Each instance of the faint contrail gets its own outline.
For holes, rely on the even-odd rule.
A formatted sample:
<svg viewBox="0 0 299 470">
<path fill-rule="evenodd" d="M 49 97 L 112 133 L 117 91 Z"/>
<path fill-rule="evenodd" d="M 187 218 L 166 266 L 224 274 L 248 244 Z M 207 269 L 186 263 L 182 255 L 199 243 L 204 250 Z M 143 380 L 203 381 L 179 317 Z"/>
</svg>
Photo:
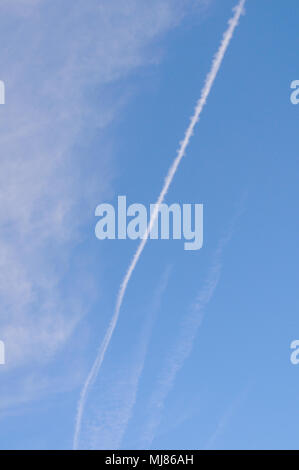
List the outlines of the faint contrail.
<svg viewBox="0 0 299 470">
<path fill-rule="evenodd" d="M 89 374 L 81 392 L 76 418 L 73 448 L 77 448 L 82 417 L 88 390 L 96 377 L 104 358 L 105 354 L 118 320 L 120 310 L 126 290 L 129 281 L 148 239 L 159 212 L 159 208 L 163 201 L 175 174 L 182 159 L 185 154 L 187 147 L 193 134 L 194 128 L 199 119 L 212 87 L 220 67 L 226 51 L 232 38 L 235 29 L 238 24 L 246 0 L 241 0 L 235 8 L 233 17 L 228 22 L 229 26 L 224 34 L 219 48 L 213 60 L 211 69 L 207 76 L 200 98 L 197 103 L 190 123 L 185 133 L 184 139 L 180 144 L 177 155 L 165 179 L 164 185 L 158 198 L 155 209 L 152 213 L 146 232 L 138 247 L 120 287 L 114 313 L 103 341 L 99 349 L 98 354 Z"/>
<path fill-rule="evenodd" d="M 105 391 L 104 398 L 107 392 L 111 398 L 116 391 L 116 398 L 108 402 L 108 411 L 106 402 L 104 409 L 102 405 L 96 408 L 100 412 L 96 419 L 95 424 L 91 423 L 87 426 L 87 441 L 92 440 L 93 444 L 92 448 L 101 449 L 119 450 L 121 446 L 136 403 L 139 389 L 139 383 L 145 366 L 148 349 L 150 342 L 155 321 L 161 307 L 163 297 L 168 285 L 170 274 L 173 266 L 169 266 L 165 269 L 163 274 L 157 282 L 157 288 L 154 293 L 148 309 L 148 313 L 143 318 L 141 332 L 138 331 L 138 344 L 135 352 L 136 362 L 132 364 L 132 367 L 126 371 L 126 380 L 124 380 L 122 374 L 120 377 L 117 369 L 115 372 L 118 378 L 118 384 L 113 383 L 113 391 L 108 387 L 108 391 Z M 82 444 L 83 424 L 81 428 L 80 438 L 81 448 Z M 96 425 L 99 420 L 101 425 Z M 119 370 L 123 369 L 122 364 Z"/>
<path fill-rule="evenodd" d="M 220 280 L 222 268 L 222 255 L 233 234 L 235 225 L 243 209 L 242 200 L 233 218 L 228 229 L 225 234 L 220 240 L 214 253 L 212 263 L 209 269 L 207 277 L 196 299 L 192 306 L 191 311 L 185 318 L 180 327 L 179 337 L 167 359 L 165 364 L 159 377 L 158 384 L 152 395 L 150 402 L 150 416 L 148 421 L 144 428 L 141 444 L 141 449 L 149 449 L 155 436 L 156 429 L 160 423 L 165 401 L 168 395 L 174 386 L 176 377 L 178 373 L 182 368 L 186 360 L 190 355 L 199 329 L 204 319 L 205 311 L 206 308 L 212 298 Z"/>
</svg>

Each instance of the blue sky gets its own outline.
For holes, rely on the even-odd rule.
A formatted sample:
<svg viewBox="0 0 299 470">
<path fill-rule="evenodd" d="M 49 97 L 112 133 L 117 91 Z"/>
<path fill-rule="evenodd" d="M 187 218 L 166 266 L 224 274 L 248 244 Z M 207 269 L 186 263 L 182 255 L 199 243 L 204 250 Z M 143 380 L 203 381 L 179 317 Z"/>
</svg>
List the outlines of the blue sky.
<svg viewBox="0 0 299 470">
<path fill-rule="evenodd" d="M 6 85 L 6 104 L 0 106 L 0 133 L 1 153 L 0 338 L 6 345 L 6 364 L 0 366 L 0 449 L 72 449 L 77 407 L 80 393 L 111 319 L 119 287 L 139 242 L 130 240 L 99 240 L 94 236 L 96 206 L 104 201 L 116 205 L 118 195 L 126 195 L 129 203 L 155 203 L 189 121 L 236 1 L 134 0 L 76 0 L 71 4 L 65 0 L 2 0 L 0 8 L 0 78 Z M 164 202 L 204 204 L 204 245 L 200 251 L 183 251 L 183 240 L 149 240 L 129 283 L 118 322 L 98 376 L 88 392 L 80 433 L 79 448 L 130 449 L 229 449 L 298 448 L 297 432 L 299 367 L 290 363 L 290 343 L 299 337 L 297 283 L 298 236 L 297 199 L 298 161 L 296 139 L 299 120 L 299 107 L 290 104 L 291 82 L 299 79 L 297 45 L 297 1 L 248 0 L 196 130 Z"/>
</svg>

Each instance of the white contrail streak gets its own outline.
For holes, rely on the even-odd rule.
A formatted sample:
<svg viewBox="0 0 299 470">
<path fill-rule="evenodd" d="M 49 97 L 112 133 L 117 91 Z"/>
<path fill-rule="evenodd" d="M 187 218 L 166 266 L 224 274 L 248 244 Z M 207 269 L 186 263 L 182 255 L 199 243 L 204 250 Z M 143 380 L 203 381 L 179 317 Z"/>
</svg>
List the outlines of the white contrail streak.
<svg viewBox="0 0 299 470">
<path fill-rule="evenodd" d="M 180 163 L 185 154 L 188 145 L 193 134 L 195 126 L 199 120 L 202 111 L 204 107 L 222 62 L 227 49 L 232 38 L 234 31 L 238 24 L 246 0 L 241 0 L 235 8 L 233 17 L 229 21 L 229 26 L 224 34 L 219 48 L 214 58 L 211 69 L 207 76 L 200 98 L 196 105 L 195 110 L 185 134 L 183 141 L 180 144 L 177 155 L 171 166 L 165 179 L 164 185 L 159 196 L 146 231 L 138 247 L 120 287 L 114 313 L 103 341 L 99 349 L 98 354 L 89 374 L 81 392 L 76 418 L 73 449 L 77 449 L 82 417 L 88 390 L 95 379 L 100 368 L 118 320 L 120 310 L 129 281 L 146 244 L 158 214 L 159 208 L 163 201 Z"/>
<path fill-rule="evenodd" d="M 221 276 L 222 264 L 221 260 L 223 251 L 226 245 L 230 240 L 233 232 L 234 220 L 233 220 L 230 228 L 226 235 L 219 241 L 218 246 L 213 256 L 213 261 L 207 277 L 191 310 L 180 327 L 180 335 L 164 366 L 158 381 L 158 384 L 152 395 L 150 402 L 150 414 L 149 419 L 144 428 L 141 445 L 141 449 L 150 449 L 155 436 L 156 429 L 160 423 L 165 401 L 174 385 L 177 374 L 182 368 L 186 360 L 190 355 L 199 329 L 203 321 L 206 308 L 212 298 L 217 287 Z M 239 217 L 237 213 L 235 218 Z"/>
<path fill-rule="evenodd" d="M 139 383 L 146 363 L 147 351 L 149 346 L 154 324 L 161 307 L 163 296 L 167 288 L 172 267 L 168 265 L 163 274 L 157 282 L 157 286 L 148 310 L 148 314 L 143 317 L 142 328 L 138 335 L 138 346 L 135 353 L 136 361 L 132 368 L 126 370 L 126 380 L 123 379 L 123 374 L 119 375 L 119 370 L 124 370 L 121 363 L 116 370 L 117 382 L 113 381 L 113 393 L 109 385 L 101 399 L 105 398 L 105 405 L 97 407 L 97 415 L 95 424 L 89 423 L 87 427 L 88 430 L 86 438 L 87 442 L 93 441 L 93 448 L 116 450 L 120 449 L 124 437 L 129 423 L 133 415 L 133 410 L 135 406 L 139 389 Z M 113 396 L 112 400 L 107 402 L 106 394 Z M 82 448 L 82 430 L 81 432 L 81 446 Z M 96 425 L 99 420 L 101 425 Z"/>
</svg>

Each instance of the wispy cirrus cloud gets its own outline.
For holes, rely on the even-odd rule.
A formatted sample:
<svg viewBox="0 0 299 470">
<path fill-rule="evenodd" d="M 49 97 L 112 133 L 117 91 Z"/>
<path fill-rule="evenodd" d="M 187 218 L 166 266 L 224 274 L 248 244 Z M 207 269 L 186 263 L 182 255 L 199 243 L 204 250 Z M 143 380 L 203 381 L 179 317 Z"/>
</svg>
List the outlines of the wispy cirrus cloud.
<svg viewBox="0 0 299 470">
<path fill-rule="evenodd" d="M 160 58 L 159 48 L 151 46 L 155 40 L 177 24 L 184 13 L 185 2 L 168 0 L 148 2 L 118 0 L 113 2 L 77 0 L 71 4 L 66 0 L 45 0 L 41 1 L 12 0 L 0 2 L 0 34 L 1 78 L 6 84 L 6 104 L 0 108 L 0 144 L 1 148 L 0 197 L 0 306 L 1 310 L 0 329 L 1 337 L 6 343 L 6 365 L 1 372 L 29 363 L 40 364 L 51 359 L 69 339 L 81 318 L 88 310 L 91 298 L 95 293 L 95 281 L 89 274 L 88 269 L 70 271 L 70 258 L 84 234 L 84 228 L 97 202 L 112 193 L 115 165 L 103 146 L 97 158 L 78 151 L 77 147 L 81 142 L 85 144 L 91 134 L 97 133 L 100 139 L 104 131 L 116 116 L 129 96 L 124 82 L 122 94 L 107 94 L 107 87 L 127 77 L 137 68 L 157 62 Z"/>
</svg>

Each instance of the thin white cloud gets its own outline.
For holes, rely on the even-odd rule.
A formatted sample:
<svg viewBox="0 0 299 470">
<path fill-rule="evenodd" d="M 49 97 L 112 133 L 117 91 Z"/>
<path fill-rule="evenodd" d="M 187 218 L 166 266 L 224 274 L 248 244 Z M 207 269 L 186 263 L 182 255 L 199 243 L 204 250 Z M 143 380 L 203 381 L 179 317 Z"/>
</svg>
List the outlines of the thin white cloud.
<svg viewBox="0 0 299 470">
<path fill-rule="evenodd" d="M 229 24 L 228 28 L 224 34 L 219 48 L 214 58 L 211 69 L 207 76 L 200 98 L 196 106 L 195 110 L 185 134 L 184 138 L 179 147 L 178 154 L 169 170 L 163 187 L 157 201 L 155 211 L 152 213 L 150 221 L 143 239 L 139 245 L 122 282 L 120 288 L 117 298 L 115 310 L 103 341 L 100 346 L 97 356 L 85 382 L 79 400 L 75 424 L 74 441 L 73 448 L 76 449 L 78 445 L 79 436 L 82 418 L 86 401 L 88 390 L 93 383 L 98 373 L 103 361 L 117 323 L 124 296 L 129 282 L 135 268 L 144 249 L 157 217 L 160 205 L 162 204 L 181 161 L 185 154 L 196 124 L 197 124 L 221 65 L 227 49 L 233 36 L 234 31 L 237 26 L 245 4 L 245 0 L 240 0 L 235 10 L 233 17 L 229 20 Z"/>
<path fill-rule="evenodd" d="M 175 2 L 154 0 L 151 4 L 137 0 L 91 1 L 45 0 L 39 2 L 10 0 L 0 3 L 0 36 L 1 78 L 6 84 L 6 104 L 0 108 L 0 144 L 1 148 L 0 197 L 0 310 L 0 334 L 6 345 L 6 367 L 0 370 L 3 375 L 8 369 L 26 364 L 47 361 L 68 341 L 81 318 L 88 311 L 91 297 L 95 295 L 95 280 L 90 277 L 87 269 L 69 273 L 71 253 L 81 239 L 82 228 L 93 214 L 93 208 L 100 200 L 111 196 L 114 168 L 102 145 L 97 157 L 76 153 L 76 145 L 85 140 L 87 132 L 98 132 L 99 136 L 115 117 L 126 100 L 126 88 L 120 98 L 111 94 L 111 99 L 107 98 L 106 87 L 128 76 L 135 69 L 157 61 L 158 49 L 153 50 L 149 47 L 155 39 L 177 23 L 182 1 Z"/>
<path fill-rule="evenodd" d="M 84 427 L 81 438 L 81 447 L 89 449 L 120 449 L 129 422 L 133 414 L 138 392 L 140 380 L 143 373 L 149 344 L 154 323 L 161 306 L 163 295 L 167 287 L 171 268 L 167 268 L 161 277 L 149 308 L 149 314 L 146 315 L 140 333 L 136 331 L 138 342 L 134 356 L 136 359 L 133 364 L 124 368 L 122 363 L 109 374 L 109 381 L 105 380 L 105 387 L 96 391 L 96 401 L 84 421 Z"/>
<path fill-rule="evenodd" d="M 227 408 L 223 414 L 220 418 L 218 422 L 215 430 L 208 441 L 205 447 L 207 450 L 216 448 L 215 443 L 224 432 L 225 434 L 225 429 L 228 427 L 229 423 L 236 412 L 236 411 L 244 401 L 247 397 L 248 393 L 249 393 L 252 386 L 252 384 L 250 381 L 242 391 L 233 401 Z"/>
<path fill-rule="evenodd" d="M 225 236 L 220 239 L 216 250 L 205 282 L 192 306 L 189 314 L 185 317 L 180 329 L 180 333 L 179 337 L 171 351 L 160 374 L 157 385 L 150 400 L 149 407 L 149 417 L 144 427 L 144 431 L 141 440 L 141 448 L 150 448 L 161 420 L 163 410 L 166 399 L 173 387 L 178 373 L 181 369 L 192 351 L 193 345 L 204 318 L 206 308 L 214 294 L 220 279 L 222 268 L 222 257 L 224 249 L 231 239 L 234 230 L 235 224 L 243 209 L 243 203 L 242 201 L 235 215 Z"/>
</svg>

